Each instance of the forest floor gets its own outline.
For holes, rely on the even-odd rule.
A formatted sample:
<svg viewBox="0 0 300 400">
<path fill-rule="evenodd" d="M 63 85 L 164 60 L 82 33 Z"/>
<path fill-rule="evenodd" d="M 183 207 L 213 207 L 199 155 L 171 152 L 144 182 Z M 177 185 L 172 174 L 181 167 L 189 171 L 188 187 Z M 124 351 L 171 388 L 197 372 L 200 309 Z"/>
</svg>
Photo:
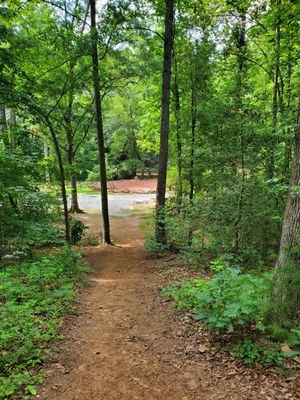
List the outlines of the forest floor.
<svg viewBox="0 0 300 400">
<path fill-rule="evenodd" d="M 160 294 L 158 288 L 173 280 L 186 278 L 192 273 L 186 268 L 177 268 L 173 255 L 158 259 L 150 259 L 143 249 L 143 235 L 140 229 L 140 218 L 137 214 L 129 217 L 112 218 L 112 234 L 115 246 L 85 247 L 88 262 L 93 270 L 92 285 L 80 292 L 77 308 L 77 314 L 68 318 L 62 329 L 65 339 L 57 344 L 61 350 L 45 365 L 47 376 L 45 382 L 39 389 L 36 398 L 46 400 L 219 400 L 263 399 L 268 400 L 293 399 L 299 398 L 294 379 L 279 378 L 274 372 L 245 367 L 228 355 L 216 349 L 204 330 L 187 315 L 176 313 L 169 302 L 165 301 Z M 99 214 L 83 214 L 80 218 L 90 225 L 91 235 L 95 235 L 100 228 Z"/>
</svg>

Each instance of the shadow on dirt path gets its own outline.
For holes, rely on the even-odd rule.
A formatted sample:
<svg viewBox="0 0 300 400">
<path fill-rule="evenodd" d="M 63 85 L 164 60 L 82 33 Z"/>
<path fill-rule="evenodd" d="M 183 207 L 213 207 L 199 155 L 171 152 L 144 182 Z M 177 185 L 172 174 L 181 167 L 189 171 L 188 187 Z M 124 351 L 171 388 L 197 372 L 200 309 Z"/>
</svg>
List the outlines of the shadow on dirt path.
<svg viewBox="0 0 300 400">
<path fill-rule="evenodd" d="M 218 356 L 208 359 L 201 355 L 197 358 L 190 357 L 187 348 L 190 339 L 179 333 L 178 316 L 170 306 L 162 301 L 157 288 L 162 283 L 160 274 L 152 268 L 154 261 L 146 258 L 143 249 L 143 238 L 139 228 L 139 219 L 135 216 L 116 219 L 112 221 L 112 231 L 116 246 L 94 247 L 86 247 L 87 259 L 94 271 L 92 278 L 93 286 L 80 295 L 79 315 L 68 319 L 63 330 L 65 337 L 61 351 L 48 367 L 47 378 L 43 386 L 39 389 L 37 398 L 47 400 L 186 400 L 199 399 L 203 400 L 278 399 L 270 391 L 269 384 L 264 388 L 266 376 L 253 380 L 249 374 L 241 376 L 237 373 L 230 373 L 232 366 L 218 363 Z"/>
</svg>

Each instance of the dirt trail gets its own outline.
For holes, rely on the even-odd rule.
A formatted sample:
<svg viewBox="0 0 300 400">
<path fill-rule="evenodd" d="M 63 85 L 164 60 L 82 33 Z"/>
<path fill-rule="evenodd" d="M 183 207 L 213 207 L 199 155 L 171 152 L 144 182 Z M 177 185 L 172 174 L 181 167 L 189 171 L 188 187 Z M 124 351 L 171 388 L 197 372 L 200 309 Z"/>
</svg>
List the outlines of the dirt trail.
<svg viewBox="0 0 300 400">
<path fill-rule="evenodd" d="M 88 260 L 94 271 L 92 287 L 82 294 L 79 306 L 79 316 L 70 318 L 66 323 L 63 332 L 66 338 L 61 351 L 48 367 L 47 379 L 38 392 L 37 399 L 52 400 L 188 400 L 196 399 L 207 400 L 275 399 L 292 397 L 277 397 L 277 388 L 270 384 L 264 375 L 253 378 L 250 374 L 240 375 L 234 371 L 231 362 L 224 367 L 217 355 L 208 357 L 198 352 L 196 356 L 193 347 L 190 354 L 188 346 L 194 341 L 195 346 L 199 348 L 199 342 L 182 333 L 191 322 L 177 315 L 170 306 L 162 301 L 157 289 L 163 279 L 153 266 L 154 261 L 145 258 L 143 250 L 143 238 L 138 226 L 140 221 L 136 217 L 113 219 L 113 237 L 117 245 L 99 248 L 93 247 L 87 248 Z"/>
</svg>

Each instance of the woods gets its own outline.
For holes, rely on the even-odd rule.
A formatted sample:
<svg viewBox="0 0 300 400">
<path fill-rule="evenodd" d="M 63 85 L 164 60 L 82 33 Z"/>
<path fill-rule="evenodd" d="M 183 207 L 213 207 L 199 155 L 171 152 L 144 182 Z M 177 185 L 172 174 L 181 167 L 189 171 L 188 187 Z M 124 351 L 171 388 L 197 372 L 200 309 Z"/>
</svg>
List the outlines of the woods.
<svg viewBox="0 0 300 400">
<path fill-rule="evenodd" d="M 111 226 L 108 181 L 137 179 L 142 175 L 157 176 L 156 200 L 145 242 L 145 250 L 160 257 L 172 253 L 180 265 L 187 263 L 199 273 L 199 279 L 176 283 L 163 289 L 163 296 L 173 300 L 175 307 L 189 311 L 217 336 L 236 334 L 239 338 L 235 353 L 246 355 L 257 348 L 257 362 L 265 363 L 265 352 L 275 348 L 274 365 L 283 357 L 278 349 L 283 342 L 291 347 L 290 357 L 299 357 L 300 335 L 300 189 L 300 69 L 299 2 L 289 0 L 236 0 L 230 1 L 154 0 L 6 0 L 0 4 L 0 260 L 1 275 L 0 294 L 4 335 L 0 337 L 4 360 L 0 362 L 2 391 L 0 398 L 9 398 L 18 392 L 34 395 L 31 381 L 24 372 L 30 363 L 38 365 L 45 359 L 37 354 L 31 361 L 26 358 L 35 345 L 44 348 L 44 329 L 51 329 L 33 316 L 29 323 L 39 332 L 26 346 L 26 334 L 19 345 L 13 330 L 13 324 L 20 326 L 17 309 L 8 317 L 11 305 L 28 308 L 32 316 L 48 307 L 33 304 L 29 293 L 31 284 L 41 302 L 44 291 L 47 299 L 55 299 L 53 337 L 58 332 L 60 320 L 69 307 L 84 270 L 78 254 L 73 259 L 71 245 L 80 246 L 86 227 L 79 217 L 86 212 L 80 204 L 80 195 L 100 194 L 99 207 L 102 229 L 97 235 L 97 244 L 115 244 Z M 41 274 L 42 287 L 34 277 L 48 262 L 50 267 Z M 55 271 L 55 253 L 57 247 L 61 281 Z M 60 301 L 65 289 L 70 302 Z M 40 254 L 50 248 L 50 256 Z"/>
</svg>

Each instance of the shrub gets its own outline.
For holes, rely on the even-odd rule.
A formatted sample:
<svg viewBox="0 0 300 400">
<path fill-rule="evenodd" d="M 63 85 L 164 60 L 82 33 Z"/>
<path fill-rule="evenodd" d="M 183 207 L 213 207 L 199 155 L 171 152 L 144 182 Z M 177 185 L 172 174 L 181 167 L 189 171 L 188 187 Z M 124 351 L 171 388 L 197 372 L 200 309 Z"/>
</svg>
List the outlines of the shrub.
<svg viewBox="0 0 300 400">
<path fill-rule="evenodd" d="M 8 266 L 1 272 L 0 287 L 0 351 L 1 355 L 0 366 L 0 398 L 5 399 L 10 397 L 21 398 L 23 393 L 34 394 L 35 390 L 33 385 L 39 381 L 40 377 L 35 375 L 33 368 L 47 358 L 47 342 L 53 338 L 59 337 L 58 330 L 65 313 L 72 311 L 72 303 L 74 299 L 76 282 L 82 279 L 83 275 L 88 270 L 82 265 L 80 253 L 72 251 L 67 247 L 55 255 L 49 255 L 31 262 Z"/>
<path fill-rule="evenodd" d="M 222 332 L 231 332 L 243 327 L 255 328 L 261 330 L 265 329 L 262 323 L 263 316 L 267 303 L 270 284 L 270 275 L 266 274 L 261 276 L 253 276 L 249 274 L 241 274 L 240 269 L 227 267 L 222 271 L 218 273 L 210 281 L 196 280 L 182 284 L 178 287 L 164 293 L 175 300 L 175 306 L 181 308 L 192 308 L 194 309 L 197 320 L 203 320 L 207 325 L 209 329 Z"/>
<path fill-rule="evenodd" d="M 146 238 L 144 243 L 145 249 L 151 253 L 155 254 L 159 254 L 162 253 L 168 249 L 168 246 L 157 242 L 154 236 L 152 235 L 148 235 Z"/>
<path fill-rule="evenodd" d="M 215 276 L 212 280 L 208 282 L 205 290 L 199 292 L 198 297 L 198 305 L 196 314 L 196 318 L 204 320 L 210 329 L 220 331 L 232 332 L 241 327 L 254 327 L 261 330 L 264 329 L 262 322 L 264 311 L 267 305 L 270 283 L 271 279 L 269 273 L 262 276 L 253 276 L 249 274 L 241 274 L 239 269 L 227 268 Z"/>
<path fill-rule="evenodd" d="M 237 345 L 234 350 L 233 354 L 237 357 L 241 358 L 245 363 L 249 365 L 253 364 L 258 363 L 262 364 L 267 367 L 278 367 L 283 365 L 284 361 L 284 355 L 279 346 L 275 346 L 265 347 L 258 343 L 247 339 Z"/>
<path fill-rule="evenodd" d="M 70 221 L 71 242 L 73 244 L 75 244 L 82 240 L 84 233 L 85 229 L 87 229 L 86 225 L 81 221 L 73 218 L 71 218 Z"/>
<path fill-rule="evenodd" d="M 178 286 L 172 285 L 162 289 L 162 294 L 167 297 L 172 298 L 175 302 L 175 307 L 178 309 L 195 309 L 198 305 L 198 296 L 199 290 L 204 289 L 207 283 L 207 281 L 200 279 L 195 279 L 193 280 L 184 282 Z"/>
</svg>

